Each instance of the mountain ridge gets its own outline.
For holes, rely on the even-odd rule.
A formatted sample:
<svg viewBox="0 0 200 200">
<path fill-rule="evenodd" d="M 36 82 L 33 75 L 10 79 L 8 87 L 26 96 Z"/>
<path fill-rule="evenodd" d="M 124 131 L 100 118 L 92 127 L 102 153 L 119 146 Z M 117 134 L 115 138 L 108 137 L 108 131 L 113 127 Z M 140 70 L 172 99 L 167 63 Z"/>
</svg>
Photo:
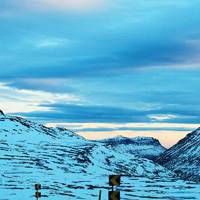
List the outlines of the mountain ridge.
<svg viewBox="0 0 200 200">
<path fill-rule="evenodd" d="M 0 116 L 5 116 L 4 112 L 0 109 Z"/>
<path fill-rule="evenodd" d="M 158 139 L 156 139 L 152 137 L 136 137 L 130 138 L 122 136 L 119 136 L 115 137 L 101 140 L 97 140 L 100 142 L 108 146 L 109 148 L 122 153 L 128 152 L 135 155 L 153 160 L 157 158 L 160 155 L 167 149 L 161 145 Z"/>
<path fill-rule="evenodd" d="M 200 132 L 200 128 L 197 128 L 197 129 L 188 134 L 182 139 L 173 146 L 167 150 L 157 158 L 156 162 L 157 162 L 163 166 L 173 171 L 179 175 L 181 177 L 187 180 L 198 181 L 199 183 L 200 179 Z"/>
</svg>

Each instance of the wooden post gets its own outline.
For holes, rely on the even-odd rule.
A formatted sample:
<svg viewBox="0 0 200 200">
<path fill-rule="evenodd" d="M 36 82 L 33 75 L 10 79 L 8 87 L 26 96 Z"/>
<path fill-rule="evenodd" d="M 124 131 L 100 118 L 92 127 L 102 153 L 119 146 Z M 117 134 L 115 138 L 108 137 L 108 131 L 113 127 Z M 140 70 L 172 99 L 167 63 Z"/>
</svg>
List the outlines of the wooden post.
<svg viewBox="0 0 200 200">
<path fill-rule="evenodd" d="M 101 196 L 102 192 L 100 189 L 99 194 L 99 199 L 97 200 L 101 200 Z"/>
<path fill-rule="evenodd" d="M 39 200 L 40 197 L 41 199 L 41 191 L 40 193 L 41 188 L 41 184 L 35 184 L 35 191 L 36 189 L 35 195 L 36 199 Z"/>
<path fill-rule="evenodd" d="M 120 200 L 120 191 L 115 190 L 117 189 L 117 186 L 120 186 L 121 178 L 121 176 L 119 175 L 109 175 L 109 186 L 111 186 L 112 191 L 108 191 L 108 199 L 111 200 Z"/>
</svg>

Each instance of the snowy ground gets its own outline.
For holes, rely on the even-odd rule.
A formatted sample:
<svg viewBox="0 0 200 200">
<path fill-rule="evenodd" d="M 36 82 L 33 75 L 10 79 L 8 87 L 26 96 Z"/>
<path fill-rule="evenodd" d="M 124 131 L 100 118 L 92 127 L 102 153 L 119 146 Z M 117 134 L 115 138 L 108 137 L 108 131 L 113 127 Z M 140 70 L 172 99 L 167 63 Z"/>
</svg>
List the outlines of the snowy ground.
<svg viewBox="0 0 200 200">
<path fill-rule="evenodd" d="M 173 200 L 200 199 L 200 185 L 190 182 L 185 182 L 181 180 L 171 179 L 151 179 L 139 177 L 122 177 L 122 182 L 120 187 L 117 188 L 121 191 L 121 200 L 147 200 L 152 199 Z M 60 180 L 49 181 L 47 176 L 46 180 L 41 183 L 43 187 L 41 191 L 44 196 L 40 200 L 66 200 L 98 200 L 98 196 L 99 190 L 102 190 L 102 200 L 108 199 L 108 176 L 91 176 L 80 174 L 66 174 L 65 177 L 62 177 L 62 181 Z M 22 180 L 17 187 L 12 185 L 12 180 L 9 185 L 0 186 L 0 200 L 30 200 L 34 199 L 34 184 L 24 185 Z"/>
</svg>

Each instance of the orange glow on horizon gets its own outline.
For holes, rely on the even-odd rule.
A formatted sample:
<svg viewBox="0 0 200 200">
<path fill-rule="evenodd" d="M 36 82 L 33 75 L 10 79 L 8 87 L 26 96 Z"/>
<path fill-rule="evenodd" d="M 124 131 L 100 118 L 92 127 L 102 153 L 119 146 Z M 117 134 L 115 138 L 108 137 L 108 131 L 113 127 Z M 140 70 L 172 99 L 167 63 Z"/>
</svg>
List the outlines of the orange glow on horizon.
<svg viewBox="0 0 200 200">
<path fill-rule="evenodd" d="M 119 136 L 119 135 L 127 137 L 136 137 L 138 136 L 151 137 L 155 138 L 159 140 L 161 144 L 167 148 L 169 148 L 175 144 L 181 139 L 185 137 L 189 132 L 187 131 L 119 131 L 103 132 L 99 132 L 98 130 L 98 134 L 94 134 L 94 132 L 78 132 L 78 134 L 86 138 L 86 139 L 95 140 L 103 139 L 108 138 Z"/>
<path fill-rule="evenodd" d="M 49 127 L 54 127 L 59 126 L 64 127 L 73 131 L 89 140 L 96 140 L 115 137 L 121 135 L 121 136 L 130 137 L 144 136 L 145 137 L 151 137 L 155 138 L 159 140 L 161 144 L 167 148 L 171 147 L 193 130 L 197 129 L 200 125 L 198 124 L 192 124 L 170 123 L 47 123 L 49 124 L 45 124 Z M 102 129 L 106 128 L 115 129 L 117 130 L 103 130 L 101 132 L 101 127 Z M 129 128 L 136 128 L 139 130 L 129 130 Z M 120 128 L 124 128 L 124 130 L 118 130 Z M 181 128 L 186 130 L 179 130 L 177 129 L 182 129 Z M 95 131 L 96 128 L 99 131 Z M 144 128 L 147 130 L 142 130 Z M 175 130 L 169 130 L 171 129 L 169 128 L 173 129 Z"/>
</svg>

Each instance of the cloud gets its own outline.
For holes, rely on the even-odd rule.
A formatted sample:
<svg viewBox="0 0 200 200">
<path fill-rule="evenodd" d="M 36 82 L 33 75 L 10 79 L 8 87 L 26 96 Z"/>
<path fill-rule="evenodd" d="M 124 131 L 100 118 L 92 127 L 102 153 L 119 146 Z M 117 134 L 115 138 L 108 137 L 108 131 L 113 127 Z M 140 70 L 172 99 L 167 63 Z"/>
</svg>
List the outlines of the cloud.
<svg viewBox="0 0 200 200">
<path fill-rule="evenodd" d="M 55 102 L 53 103 L 60 102 L 79 102 L 80 98 L 76 96 L 71 94 L 63 94 L 55 93 L 53 94 L 49 92 L 40 91 L 36 91 L 25 89 L 17 89 L 9 87 L 4 84 L 0 83 L 0 94 L 1 92 L 0 100 L 1 104 L 0 102 L 1 109 L 5 111 L 5 113 L 9 113 L 32 112 L 39 111 L 37 112 L 45 111 L 49 111 L 52 109 L 45 107 L 41 106 L 41 104 L 49 102 Z"/>
<path fill-rule="evenodd" d="M 107 10 L 103 15 L 96 12 L 90 15 L 78 15 L 72 14 L 60 15 L 60 13 L 48 14 L 44 16 L 39 14 L 32 14 L 29 9 L 23 16 L 7 20 L 0 20 L 1 32 L 0 42 L 4 49 L 1 53 L 0 60 L 1 65 L 6 67 L 5 71 L 0 73 L 0 77 L 12 76 L 29 77 L 49 77 L 53 78 L 62 77 L 88 77 L 124 74 L 134 73 L 134 70 L 143 69 L 150 69 L 154 67 L 161 68 L 169 68 L 173 70 L 182 69 L 200 68 L 200 62 L 198 58 L 199 52 L 199 47 L 200 29 L 198 25 L 200 18 L 198 7 L 195 2 L 189 4 L 185 1 L 174 3 L 171 1 L 167 3 L 151 1 L 128 1 L 128 3 L 120 0 L 120 3 L 115 1 L 113 9 Z M 0 9 L 5 11 L 12 7 L 21 13 L 21 9 L 17 9 L 17 5 L 23 7 L 25 3 L 18 2 L 11 5 L 9 0 Z M 37 5 L 45 4 L 45 2 L 36 4 L 37 1 L 24 0 L 31 7 L 32 4 Z"/>
<path fill-rule="evenodd" d="M 79 130 L 88 129 L 86 128 L 97 129 L 102 129 L 106 127 L 106 128 L 113 129 L 125 128 L 127 129 L 132 128 L 141 129 L 142 131 L 143 127 L 146 131 L 146 129 L 157 130 L 161 128 L 165 129 L 166 130 L 178 130 L 182 129 L 187 130 L 192 130 L 196 128 L 200 124 L 191 124 L 173 123 L 158 123 L 152 122 L 154 123 L 47 123 L 46 125 L 51 127 L 55 127 L 57 126 L 62 127 L 66 127 L 70 129 L 78 128 Z"/>
<path fill-rule="evenodd" d="M 166 123 L 153 123 L 150 122 L 146 123 L 47 123 L 46 126 L 51 127 L 63 127 L 68 129 L 73 130 L 76 132 L 101 132 L 126 131 L 174 131 L 191 131 L 195 129 L 200 125 L 198 124 L 194 124 Z"/>
<path fill-rule="evenodd" d="M 26 10 L 33 11 L 41 12 L 48 11 L 57 11 L 61 12 L 72 11 L 84 11 L 97 10 L 104 6 L 104 0 L 15 0 L 14 2 L 9 0 L 8 1 L 7 6 L 10 6 L 10 8 L 16 7 L 21 9 L 24 11 L 28 11 Z"/>
<path fill-rule="evenodd" d="M 42 104 L 39 106 L 45 107 L 50 110 L 52 111 L 48 112 L 37 112 L 23 113 L 19 113 L 27 117 L 38 118 L 50 121 L 62 121 L 62 122 L 67 120 L 69 122 L 126 122 L 135 121 L 140 122 L 148 120 L 148 118 L 144 116 L 144 113 L 139 111 L 126 109 L 122 108 L 103 106 L 89 105 L 67 104 L 61 104 L 57 103 L 59 104 Z"/>
<path fill-rule="evenodd" d="M 77 92 L 75 91 L 77 90 L 72 87 L 71 86 L 70 80 L 66 79 L 56 78 L 53 79 L 49 78 L 29 78 L 20 78 L 13 80 L 11 79 L 5 80 L 5 85 L 11 88 L 15 88 L 23 90 L 42 91 L 48 92 L 51 93 L 70 93 Z"/>
<path fill-rule="evenodd" d="M 36 46 L 34 47 L 41 48 L 50 48 L 61 47 L 66 46 L 70 44 L 70 41 L 65 39 L 59 38 L 46 38 L 36 41 L 34 45 Z"/>
<path fill-rule="evenodd" d="M 51 122 L 79 122 L 84 123 L 91 122 L 95 123 L 99 122 L 104 123 L 111 123 L 118 122 L 116 123 L 145 122 L 158 122 L 163 121 L 161 122 L 178 123 L 198 123 L 199 121 L 200 109 L 193 113 L 193 110 L 189 111 L 185 111 L 184 109 L 176 109 L 172 110 L 168 108 L 160 108 L 156 109 L 144 110 L 140 109 L 140 110 L 128 108 L 107 106 L 99 105 L 91 105 L 83 104 L 85 105 L 78 104 L 52 103 L 47 104 L 41 104 L 40 107 L 45 107 L 48 111 L 40 111 L 25 113 L 18 113 L 24 116 Z M 162 121 L 160 117 L 160 116 L 162 116 Z"/>
<path fill-rule="evenodd" d="M 159 115 L 149 115 L 150 118 L 156 121 L 160 121 L 172 119 L 177 118 L 177 116 L 176 115 L 164 114 L 159 114 L 161 115 L 157 114 Z"/>
</svg>

